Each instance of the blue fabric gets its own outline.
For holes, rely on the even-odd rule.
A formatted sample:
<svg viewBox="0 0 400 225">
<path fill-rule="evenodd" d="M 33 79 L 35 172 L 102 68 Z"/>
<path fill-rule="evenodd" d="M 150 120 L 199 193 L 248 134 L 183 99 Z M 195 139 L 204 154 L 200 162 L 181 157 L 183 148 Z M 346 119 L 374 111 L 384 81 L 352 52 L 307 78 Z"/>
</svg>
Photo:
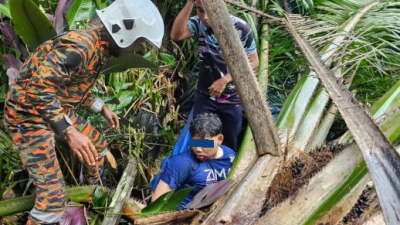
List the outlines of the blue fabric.
<svg viewBox="0 0 400 225">
<path fill-rule="evenodd" d="M 192 110 L 190 112 L 189 116 L 183 129 L 180 134 L 176 143 L 173 149 L 172 155 L 176 155 L 183 152 L 183 151 L 187 150 L 187 147 L 191 138 L 189 130 L 191 121 L 193 120 L 193 107 Z"/>
<path fill-rule="evenodd" d="M 176 155 L 181 153 L 188 149 L 188 145 L 191 138 L 190 131 L 189 133 L 190 124 L 193 119 L 193 107 L 190 112 L 189 116 L 184 127 L 179 136 L 177 142 L 176 142 L 172 152 L 172 155 Z M 158 174 L 151 180 L 150 185 L 152 192 L 155 190 L 159 182 L 160 178 L 160 174 Z M 165 167 L 165 165 L 168 160 L 168 158 L 171 156 L 167 156 L 162 162 L 160 170 L 162 171 Z"/>
<path fill-rule="evenodd" d="M 161 173 L 161 180 L 170 186 L 174 190 L 182 189 L 192 187 L 194 188 L 181 204 L 178 208 L 184 208 L 189 202 L 193 200 L 193 197 L 207 185 L 209 185 L 225 179 L 233 163 L 236 153 L 228 147 L 221 145 L 223 152 L 223 156 L 217 159 L 208 159 L 205 161 L 199 161 L 191 150 L 184 151 L 183 153 L 170 157 L 166 162 L 165 166 Z"/>
<path fill-rule="evenodd" d="M 222 51 L 218 44 L 216 37 L 211 28 L 205 26 L 201 21 L 197 15 L 189 19 L 188 23 L 188 27 L 193 37 L 197 37 L 200 57 L 199 70 L 199 78 L 197 88 L 198 91 L 208 96 L 211 100 L 224 104 L 240 104 L 240 100 L 235 86 L 232 82 L 228 83 L 220 97 L 216 98 L 209 95 L 209 87 L 217 80 L 229 73 Z M 238 33 L 238 35 L 248 56 L 255 54 L 257 50 L 252 31 L 249 25 L 243 20 L 237 17 L 230 15 L 231 19 Z"/>
</svg>

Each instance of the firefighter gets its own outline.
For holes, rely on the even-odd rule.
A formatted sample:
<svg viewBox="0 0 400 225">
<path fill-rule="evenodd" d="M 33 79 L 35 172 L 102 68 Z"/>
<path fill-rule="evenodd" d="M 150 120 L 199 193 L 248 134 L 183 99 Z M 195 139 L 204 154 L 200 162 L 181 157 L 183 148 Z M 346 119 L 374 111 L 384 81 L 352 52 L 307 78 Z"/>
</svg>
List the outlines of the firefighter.
<svg viewBox="0 0 400 225">
<path fill-rule="evenodd" d="M 99 181 L 103 166 L 105 152 L 107 145 L 105 138 L 87 121 L 74 110 L 78 105 L 86 107 L 91 113 L 100 113 L 105 118 L 112 129 L 118 129 L 119 123 L 117 115 L 105 106 L 104 102 L 93 96 L 90 90 L 95 83 L 103 66 L 107 63 L 110 56 L 118 57 L 121 52 L 132 52 L 144 39 L 159 48 L 164 34 L 164 27 L 162 17 L 154 4 L 149 0 L 117 0 L 107 7 L 97 12 L 103 26 L 97 29 L 82 31 L 68 31 L 40 45 L 25 62 L 16 81 L 11 84 L 5 105 L 5 124 L 12 138 L 13 142 L 17 145 L 23 166 L 27 169 L 36 189 L 36 198 L 34 207 L 30 212 L 27 224 L 57 224 L 64 212 L 66 197 L 65 183 L 59 165 L 55 150 L 55 139 L 63 139 L 80 160 L 85 163 L 88 182 L 95 184 Z"/>
</svg>

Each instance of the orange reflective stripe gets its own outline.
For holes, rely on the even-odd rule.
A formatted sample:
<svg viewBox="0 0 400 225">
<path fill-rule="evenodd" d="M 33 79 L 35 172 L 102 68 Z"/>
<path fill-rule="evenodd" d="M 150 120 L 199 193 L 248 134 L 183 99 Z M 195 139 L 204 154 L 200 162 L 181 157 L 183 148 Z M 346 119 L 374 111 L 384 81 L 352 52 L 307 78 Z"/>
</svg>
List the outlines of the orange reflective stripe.
<svg viewBox="0 0 400 225">
<path fill-rule="evenodd" d="M 82 131 L 82 134 L 85 134 L 87 137 L 87 135 L 90 131 L 92 129 L 90 124 L 88 122 L 85 127 Z"/>
</svg>

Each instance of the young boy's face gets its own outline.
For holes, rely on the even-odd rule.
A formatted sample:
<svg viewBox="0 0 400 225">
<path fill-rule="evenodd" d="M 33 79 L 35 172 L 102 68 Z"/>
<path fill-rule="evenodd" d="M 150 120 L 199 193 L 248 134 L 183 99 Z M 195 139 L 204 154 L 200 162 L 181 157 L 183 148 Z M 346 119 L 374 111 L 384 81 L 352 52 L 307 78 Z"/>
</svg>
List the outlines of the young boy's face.
<svg viewBox="0 0 400 225">
<path fill-rule="evenodd" d="M 199 18 L 203 23 L 206 27 L 210 27 L 210 24 L 209 19 L 201 1 L 202 0 L 196 0 L 195 4 L 197 9 L 197 14 Z"/>
<path fill-rule="evenodd" d="M 210 148 L 196 147 L 191 147 L 191 149 L 196 156 L 198 160 L 203 161 L 205 161 L 209 158 L 216 158 L 218 152 L 218 148 L 220 144 L 221 145 L 223 141 L 223 136 L 222 134 L 218 134 L 218 135 L 213 137 L 207 136 L 203 138 L 200 137 L 196 135 L 193 136 L 192 139 L 203 139 L 212 140 L 214 143 L 214 147 Z"/>
</svg>

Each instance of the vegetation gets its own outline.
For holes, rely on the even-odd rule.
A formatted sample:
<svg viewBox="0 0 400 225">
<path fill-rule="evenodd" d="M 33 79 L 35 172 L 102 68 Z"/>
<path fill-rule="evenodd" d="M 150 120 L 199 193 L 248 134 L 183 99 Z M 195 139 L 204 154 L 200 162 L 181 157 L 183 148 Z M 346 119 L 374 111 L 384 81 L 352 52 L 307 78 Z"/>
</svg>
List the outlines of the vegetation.
<svg viewBox="0 0 400 225">
<path fill-rule="evenodd" d="M 260 83 L 275 121 L 284 155 L 280 158 L 268 155 L 258 156 L 249 125 L 246 129 L 234 169 L 229 176 L 235 180 L 232 191 L 219 201 L 208 214 L 200 214 L 206 223 L 213 224 L 221 222 L 271 224 L 300 224 L 337 223 L 350 220 L 348 214 L 360 197 L 364 198 L 366 186 L 374 172 L 360 152 L 360 138 L 354 143 L 350 132 L 346 132 L 348 121 L 360 115 L 337 113 L 341 103 L 334 102 L 317 77 L 315 64 L 309 64 L 292 32 L 284 21 L 285 17 L 292 22 L 296 29 L 319 55 L 326 67 L 345 85 L 365 111 L 372 116 L 391 145 L 399 150 L 400 82 L 400 23 L 397 18 L 400 12 L 400 1 L 348 0 L 290 0 L 286 1 L 252 0 L 243 0 L 239 3 L 279 19 L 267 19 L 251 14 L 236 4 L 226 4 L 231 13 L 243 18 L 250 24 L 256 37 L 259 56 L 263 54 L 258 74 Z M 137 164 L 137 173 L 133 187 L 132 196 L 144 202 L 149 195 L 149 181 L 157 173 L 163 158 L 169 155 L 191 107 L 191 95 L 195 87 L 198 52 L 195 41 L 191 40 L 175 43 L 169 40 L 169 30 L 176 15 L 187 0 L 156 1 L 158 7 L 165 19 L 166 33 L 162 49 L 158 51 L 148 46 L 141 54 L 130 55 L 125 61 L 114 61 L 107 67 L 94 87 L 94 93 L 102 98 L 108 106 L 120 115 L 122 126 L 119 132 L 110 132 L 102 118 L 79 109 L 107 138 L 112 158 L 116 159 L 117 165 L 107 164 L 104 176 L 104 188 L 92 189 L 93 201 L 88 203 L 86 192 L 81 200 L 71 197 L 89 210 L 90 224 L 100 224 L 111 202 L 111 197 L 129 160 L 134 157 Z M 1 61 L 3 68 L 0 73 L 0 109 L 5 101 L 9 83 L 18 73 L 19 66 L 39 44 L 66 29 L 87 29 L 96 25 L 94 9 L 106 7 L 108 0 L 2 0 L 0 5 Z M 18 153 L 0 119 L 0 200 L 22 196 L 22 211 L 27 210 L 26 205 L 33 204 L 31 197 L 32 186 L 20 163 Z M 72 188 L 84 185 L 79 178 L 80 166 L 65 146 L 59 146 L 61 166 L 68 185 Z M 141 215 L 145 217 L 172 210 L 187 189 L 180 192 L 166 194 L 166 199 L 144 209 Z M 299 185 L 289 194 L 279 194 L 289 183 Z M 380 201 L 379 187 L 377 183 L 368 189 L 371 195 L 377 192 Z M 10 203 L 0 201 L 0 206 L 6 208 Z M 1 215 L 9 215 L 21 211 L 11 211 Z M 384 210 L 385 220 L 391 216 Z M 345 147 L 333 148 L 338 143 Z M 83 186 L 83 191 L 93 187 Z M 361 130 L 361 137 L 368 132 Z M 363 211 L 370 211 L 366 205 Z"/>
</svg>

